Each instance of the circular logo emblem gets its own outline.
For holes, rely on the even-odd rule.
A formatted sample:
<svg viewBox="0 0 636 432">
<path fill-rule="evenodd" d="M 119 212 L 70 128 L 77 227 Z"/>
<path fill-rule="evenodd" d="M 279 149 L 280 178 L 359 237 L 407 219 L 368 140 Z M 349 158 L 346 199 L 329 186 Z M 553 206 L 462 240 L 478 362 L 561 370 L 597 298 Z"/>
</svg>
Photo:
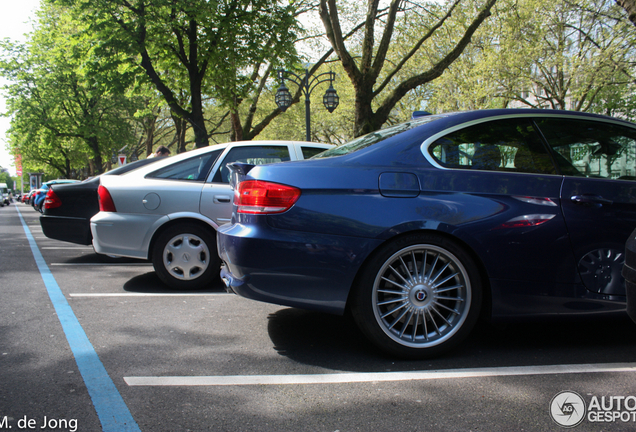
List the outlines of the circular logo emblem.
<svg viewBox="0 0 636 432">
<path fill-rule="evenodd" d="M 418 301 L 424 301 L 427 297 L 427 295 L 425 291 L 421 290 L 417 292 L 415 296 Z"/>
<path fill-rule="evenodd" d="M 579 394 L 569 391 L 563 391 L 554 396 L 550 404 L 550 414 L 553 420 L 562 427 L 570 428 L 579 425 L 583 420 L 585 418 L 586 408 L 585 402 Z"/>
</svg>

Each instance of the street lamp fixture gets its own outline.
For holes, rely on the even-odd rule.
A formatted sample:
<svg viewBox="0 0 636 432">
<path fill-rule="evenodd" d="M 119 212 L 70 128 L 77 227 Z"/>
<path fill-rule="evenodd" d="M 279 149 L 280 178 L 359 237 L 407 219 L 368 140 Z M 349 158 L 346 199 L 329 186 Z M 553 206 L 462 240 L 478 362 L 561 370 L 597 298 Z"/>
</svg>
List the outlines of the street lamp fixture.
<svg viewBox="0 0 636 432">
<path fill-rule="evenodd" d="M 323 97 L 323 103 L 326 109 L 331 113 L 336 109 L 339 104 L 339 98 L 338 94 L 331 83 L 330 86 Z"/>
<path fill-rule="evenodd" d="M 311 130 L 310 129 L 310 95 L 317 85 L 329 81 L 330 85 L 323 98 L 323 103 L 326 109 L 331 113 L 336 109 L 339 104 L 339 97 L 336 91 L 333 87 L 333 81 L 335 78 L 335 73 L 330 71 L 319 74 L 312 77 L 309 73 L 309 69 L 305 69 L 304 78 L 292 72 L 281 69 L 279 69 L 278 74 L 281 84 L 275 96 L 275 101 L 280 110 L 285 112 L 292 102 L 292 96 L 285 84 L 286 79 L 296 84 L 301 89 L 305 96 L 306 141 L 310 141 Z"/>
<path fill-rule="evenodd" d="M 284 112 L 291 106 L 292 97 L 287 87 L 285 86 L 284 81 L 281 81 L 281 84 L 275 96 L 275 101 L 278 107 Z"/>
</svg>

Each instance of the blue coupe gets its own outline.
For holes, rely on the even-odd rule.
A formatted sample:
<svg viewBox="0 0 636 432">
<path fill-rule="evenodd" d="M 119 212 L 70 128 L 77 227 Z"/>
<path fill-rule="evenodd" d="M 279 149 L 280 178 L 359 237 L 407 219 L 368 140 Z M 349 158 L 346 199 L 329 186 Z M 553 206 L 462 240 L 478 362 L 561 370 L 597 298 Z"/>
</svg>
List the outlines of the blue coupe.
<svg viewBox="0 0 636 432">
<path fill-rule="evenodd" d="M 577 112 L 526 109 L 522 110 L 487 110 L 424 116 L 371 133 L 305 161 L 256 166 L 237 164 L 233 167 L 234 199 L 232 222 L 218 229 L 218 250 L 223 263 L 222 276 L 229 290 L 250 299 L 337 314 L 349 311 L 362 332 L 381 349 L 398 357 L 421 358 L 437 355 L 459 344 L 474 326 L 480 314 L 499 319 L 590 315 L 625 314 L 625 284 L 621 275 L 626 240 L 636 225 L 636 124 L 608 117 Z"/>
</svg>

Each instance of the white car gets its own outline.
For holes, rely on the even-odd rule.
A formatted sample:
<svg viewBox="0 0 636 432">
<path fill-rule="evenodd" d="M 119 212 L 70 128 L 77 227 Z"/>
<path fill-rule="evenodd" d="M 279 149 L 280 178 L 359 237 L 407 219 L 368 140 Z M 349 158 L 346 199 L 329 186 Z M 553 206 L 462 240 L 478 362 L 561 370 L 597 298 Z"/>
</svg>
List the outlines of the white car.
<svg viewBox="0 0 636 432">
<path fill-rule="evenodd" d="M 102 254 L 151 260 L 158 277 L 174 289 L 200 289 L 219 276 L 220 262 L 216 246 L 216 231 L 220 225 L 230 222 L 232 209 L 233 192 L 230 188 L 228 162 L 242 162 L 256 165 L 306 159 L 334 146 L 329 144 L 280 141 L 249 141 L 219 144 L 179 154 L 119 176 L 102 176 L 98 191 L 101 211 L 91 218 L 91 229 L 95 252 Z"/>
</svg>

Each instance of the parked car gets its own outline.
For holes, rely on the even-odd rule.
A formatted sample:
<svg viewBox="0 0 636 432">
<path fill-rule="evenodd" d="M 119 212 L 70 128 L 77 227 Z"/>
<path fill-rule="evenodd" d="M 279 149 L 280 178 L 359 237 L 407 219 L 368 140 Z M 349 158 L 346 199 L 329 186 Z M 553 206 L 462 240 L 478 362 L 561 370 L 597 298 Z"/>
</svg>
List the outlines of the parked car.
<svg viewBox="0 0 636 432">
<path fill-rule="evenodd" d="M 2 207 L 5 205 L 10 205 L 11 201 L 11 195 L 6 183 L 0 183 L 0 207 Z"/>
<path fill-rule="evenodd" d="M 314 155 L 332 147 L 328 144 L 274 141 L 249 141 L 215 145 L 166 158 L 152 165 L 118 176 L 101 176 L 98 192 L 100 199 L 100 212 L 91 219 L 91 228 L 94 248 L 97 253 L 152 260 L 157 275 L 168 285 L 176 289 L 197 289 L 209 285 L 219 274 L 220 262 L 216 248 L 216 231 L 220 225 L 229 222 L 231 217 L 233 192 L 230 188 L 228 163 L 238 161 L 260 164 L 303 159 Z"/>
<path fill-rule="evenodd" d="M 79 183 L 69 184 L 56 184 L 49 187 L 43 206 L 43 214 L 40 218 L 40 223 L 44 234 L 49 238 L 84 245 L 92 245 L 92 236 L 90 228 L 90 218 L 99 212 L 98 189 L 101 176 L 97 176 Z M 160 160 L 159 158 L 148 158 L 129 163 L 108 172 L 102 175 L 121 175 Z"/>
<path fill-rule="evenodd" d="M 26 194 L 24 200 L 22 201 L 30 206 L 33 198 L 33 196 L 37 190 L 38 189 L 32 189 Z"/>
<path fill-rule="evenodd" d="M 58 184 L 65 184 L 78 183 L 79 180 L 58 179 L 45 182 L 42 185 L 38 190 L 36 190 L 32 198 L 32 205 L 35 210 L 42 211 L 42 206 L 45 199 L 47 193 L 51 185 Z"/>
<path fill-rule="evenodd" d="M 481 313 L 497 319 L 625 314 L 625 283 L 620 274 L 623 263 L 625 241 L 636 224 L 636 124 L 602 116 L 572 111 L 525 110 L 488 110 L 426 116 L 371 133 L 306 161 L 253 167 L 246 164 L 234 164 L 234 210 L 232 223 L 218 229 L 218 251 L 225 264 L 220 275 L 231 291 L 250 299 L 338 314 L 348 309 L 362 332 L 381 349 L 398 357 L 419 358 L 437 355 L 459 344 L 470 332 Z"/>
</svg>

